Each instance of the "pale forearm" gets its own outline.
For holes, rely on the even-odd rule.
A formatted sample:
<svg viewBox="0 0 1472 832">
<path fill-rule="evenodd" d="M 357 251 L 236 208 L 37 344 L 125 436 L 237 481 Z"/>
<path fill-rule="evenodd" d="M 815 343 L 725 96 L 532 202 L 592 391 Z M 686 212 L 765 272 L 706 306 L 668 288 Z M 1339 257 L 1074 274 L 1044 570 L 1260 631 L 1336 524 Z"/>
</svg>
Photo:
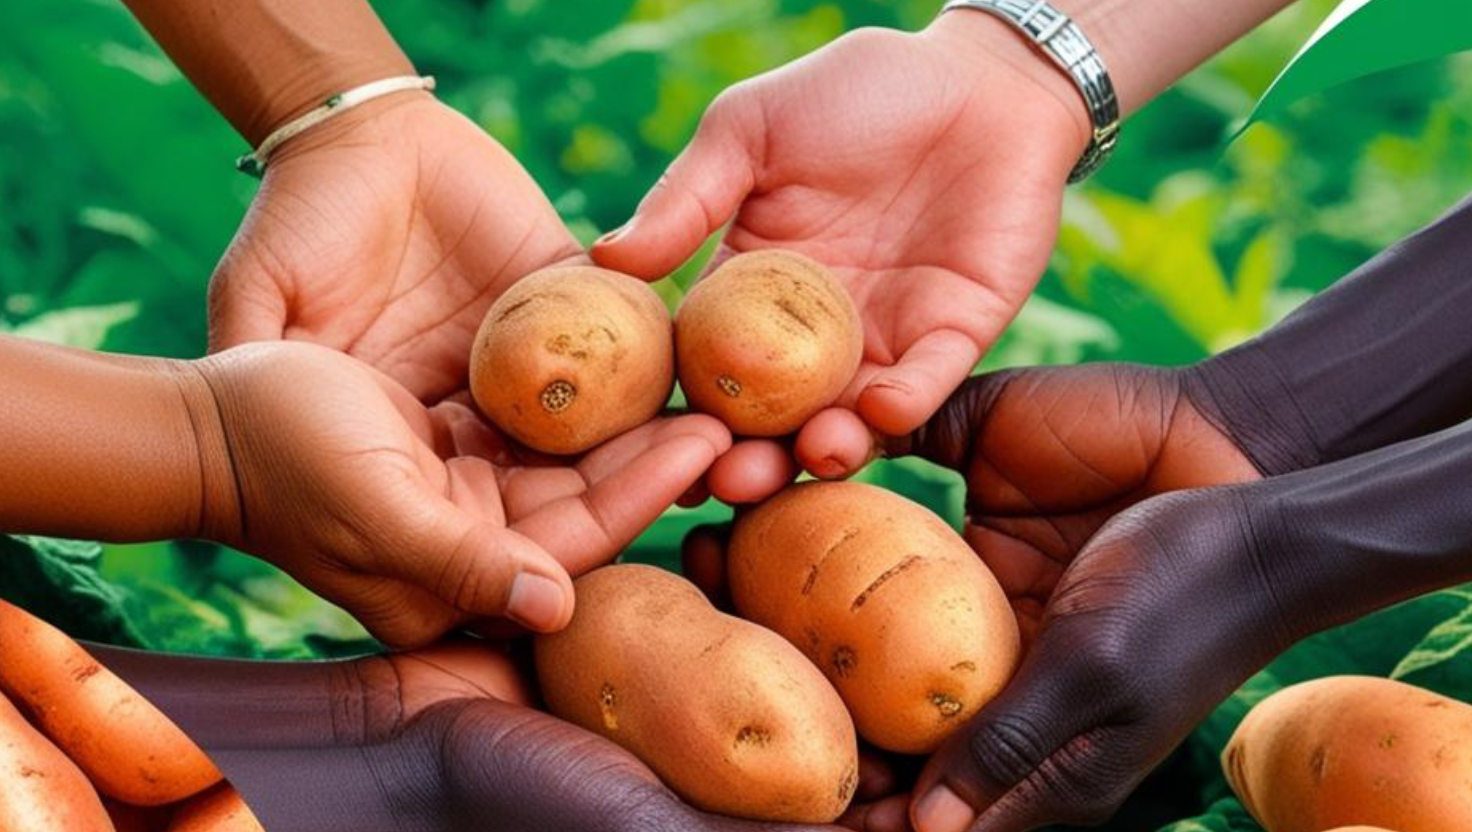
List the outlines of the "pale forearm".
<svg viewBox="0 0 1472 832">
<path fill-rule="evenodd" d="M 269 132 L 291 118 L 322 103 L 330 95 L 373 80 L 412 73 L 414 69 L 365 0 L 123 0 L 185 74 L 252 145 L 258 144 Z"/>
<path fill-rule="evenodd" d="M 1185 74 L 1293 2 L 1287 0 L 1113 0 L 1051 0 L 1074 19 L 1095 44 L 1109 68 L 1124 116 L 1134 112 Z"/>
<path fill-rule="evenodd" d="M 6 449 L 0 471 L 0 531 L 129 541 L 202 534 L 205 499 L 197 424 L 213 414 L 204 380 L 181 362 L 94 354 L 8 337 L 0 337 L 0 379 L 4 379 L 4 397 L 0 401 L 0 445 Z"/>
</svg>

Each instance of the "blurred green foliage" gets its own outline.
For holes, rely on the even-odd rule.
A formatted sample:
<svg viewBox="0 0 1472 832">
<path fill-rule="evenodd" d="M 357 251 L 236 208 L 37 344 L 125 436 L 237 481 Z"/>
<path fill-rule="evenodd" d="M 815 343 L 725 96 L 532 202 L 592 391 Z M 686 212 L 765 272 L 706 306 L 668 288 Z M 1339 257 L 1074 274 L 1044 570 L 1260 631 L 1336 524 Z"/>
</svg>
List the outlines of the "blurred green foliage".
<svg viewBox="0 0 1472 832">
<path fill-rule="evenodd" d="M 1193 361 L 1246 338 L 1472 190 L 1472 63 L 1467 55 L 1417 64 L 1310 97 L 1225 144 L 1264 89 L 1334 3 L 1302 1 L 1182 81 L 1128 123 L 1117 156 L 1094 181 L 1069 192 L 1057 254 L 1034 299 L 984 362 L 986 367 L 1112 359 L 1174 364 Z M 198 356 L 205 344 L 204 293 L 210 273 L 254 191 L 254 183 L 234 173 L 230 161 L 245 148 L 136 26 L 116 0 L 0 3 L 0 330 L 91 348 L 174 356 Z M 442 96 L 515 152 L 585 241 L 622 222 L 691 133 L 707 103 L 728 85 L 789 61 L 858 26 L 923 27 L 936 0 L 397 0 L 376 5 L 420 70 L 438 76 Z M 30 597 L 90 637 L 171 650 L 274 658 L 333 655 L 372 647 L 352 622 L 262 563 L 213 546 L 187 542 L 78 548 L 10 539 L 3 555 L 31 551 L 30 582 L 49 575 L 56 591 Z M 1226 796 L 1212 756 L 1247 705 L 1277 683 L 1329 671 L 1389 672 L 1404 658 L 1412 678 L 1435 679 L 1457 694 L 1435 645 L 1466 635 L 1467 598 L 1444 593 L 1299 647 L 1222 708 L 1125 812 L 1115 829 L 1151 829 Z M 910 461 L 878 465 L 865 476 L 915 497 L 959 522 L 962 500 L 956 478 Z M 680 536 L 696 523 L 722 520 L 729 512 L 711 505 L 671 511 L 633 547 L 629 557 L 675 566 Z M 1256 830 L 1230 800 L 1174 830 Z M 692 263 L 659 289 L 673 302 L 699 266 Z"/>
</svg>

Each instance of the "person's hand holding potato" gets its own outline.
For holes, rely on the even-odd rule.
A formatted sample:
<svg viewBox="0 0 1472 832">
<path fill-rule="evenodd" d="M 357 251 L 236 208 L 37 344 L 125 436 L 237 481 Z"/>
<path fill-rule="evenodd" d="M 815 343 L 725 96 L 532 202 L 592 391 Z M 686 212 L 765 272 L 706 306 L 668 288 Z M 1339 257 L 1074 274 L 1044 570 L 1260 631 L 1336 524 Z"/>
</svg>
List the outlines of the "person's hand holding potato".
<svg viewBox="0 0 1472 832">
<path fill-rule="evenodd" d="M 505 832 L 819 832 L 822 827 L 754 823 L 700 812 L 681 802 L 635 757 L 607 740 L 530 707 L 534 695 L 513 658 L 498 645 L 463 640 L 410 652 L 331 663 L 277 663 L 198 660 L 105 649 L 95 651 L 108 666 L 158 704 L 210 753 L 271 832 L 373 831 L 411 828 L 449 832 L 489 825 Z"/>
<path fill-rule="evenodd" d="M 971 372 L 1029 295 L 1047 263 L 1059 223 L 1064 185 L 1093 134 L 1087 109 L 1073 82 L 1017 32 L 984 13 L 960 10 L 944 14 L 922 32 L 859 29 L 794 63 L 730 88 L 710 106 L 691 142 L 646 197 L 631 220 L 592 247 L 598 263 L 648 279 L 663 277 L 695 252 L 709 235 L 725 228 L 716 259 L 764 248 L 789 248 L 832 267 L 859 309 L 863 327 L 863 362 L 832 408 L 813 417 L 796 436 L 796 458 L 809 472 L 822 477 L 848 476 L 875 455 L 873 434 L 899 436 L 919 427 Z M 1288 0 L 1253 0 L 1222 9 L 1219 4 L 1136 0 L 1127 10 L 1059 0 L 1095 42 L 1112 74 L 1122 113 L 1127 116 L 1190 68 L 1284 5 Z M 770 494 L 791 478 L 791 470 L 766 442 L 744 442 L 718 464 L 708 481 L 716 496 L 745 503 Z"/>
<path fill-rule="evenodd" d="M 1462 371 L 1472 343 L 1463 321 L 1472 302 L 1462 265 L 1472 204 L 1466 203 L 1315 298 L 1261 337 L 1199 365 L 1176 369 L 1111 364 L 1005 371 L 969 381 L 922 430 L 893 444 L 890 452 L 916 454 L 962 473 L 968 485 L 968 539 L 1010 595 L 1031 647 L 1010 686 L 930 760 L 913 790 L 855 807 L 848 820 L 872 832 L 903 832 L 908 814 L 920 832 L 1020 832 L 1047 823 L 1104 819 L 1220 699 L 1293 641 L 1398 600 L 1466 579 L 1466 512 L 1444 503 L 1469 468 L 1472 394 Z M 1383 322 L 1415 315 L 1417 328 L 1386 327 Z"/>
</svg>

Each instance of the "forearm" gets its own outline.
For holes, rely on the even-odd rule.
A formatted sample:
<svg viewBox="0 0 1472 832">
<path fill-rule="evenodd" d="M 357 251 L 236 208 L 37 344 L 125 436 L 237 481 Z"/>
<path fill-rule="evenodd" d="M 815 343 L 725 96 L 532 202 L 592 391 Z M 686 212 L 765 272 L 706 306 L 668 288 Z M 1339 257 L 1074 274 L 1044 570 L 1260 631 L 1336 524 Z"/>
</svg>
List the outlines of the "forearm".
<svg viewBox="0 0 1472 832">
<path fill-rule="evenodd" d="M 1472 376 L 1466 371 L 1472 350 L 1472 202 L 1468 200 L 1420 232 L 1381 254 L 1258 338 L 1187 371 L 1187 390 L 1193 402 L 1249 455 L 1264 473 L 1278 474 L 1322 464 L 1445 428 L 1472 416 Z"/>
<path fill-rule="evenodd" d="M 1124 117 L 1133 113 L 1190 71 L 1294 1 L 1288 0 L 1120 0 L 1051 0 L 1074 19 L 1094 43 L 1109 69 Z"/>
<path fill-rule="evenodd" d="M 365 0 L 187 0 L 123 0 L 191 81 L 254 147 L 271 131 L 297 115 L 321 104 L 330 95 L 373 80 L 412 73 L 414 69 Z"/>
<path fill-rule="evenodd" d="M 354 830 L 358 832 L 413 829 L 399 804 L 406 799 L 401 792 L 412 792 L 434 780 L 433 756 L 427 748 L 421 756 L 412 736 L 401 740 L 376 736 L 377 726 L 398 725 L 398 682 L 389 662 L 376 658 L 342 662 L 263 662 L 184 658 L 88 645 L 96 657 L 155 704 L 205 750 L 271 832 Z"/>
<path fill-rule="evenodd" d="M 1250 532 L 1269 591 L 1296 638 L 1334 626 L 1397 602 L 1472 579 L 1472 491 L 1465 487 L 1472 478 L 1472 423 L 1465 423 L 1440 432 L 1310 470 L 1240 486 Z"/>
<path fill-rule="evenodd" d="M 205 508 L 209 499 L 204 474 L 206 460 L 218 465 L 225 452 L 206 422 L 213 417 L 209 389 L 201 377 L 182 362 L 103 355 L 0 336 L 0 378 L 5 379 L 5 396 L 0 402 L 0 430 L 6 450 L 5 465 L 0 467 L 0 531 L 125 541 L 194 536 L 205 531 Z"/>
<path fill-rule="evenodd" d="M 1127 117 L 1188 72 L 1292 2 L 1288 0 L 1241 0 L 1227 4 L 1210 0 L 1050 0 L 1053 4 L 1074 19 L 1098 50 L 1107 67 L 1118 98 L 1122 117 Z M 1091 128 L 1085 102 L 1069 77 L 1007 24 L 986 14 L 960 11 L 942 15 L 931 27 L 964 42 L 968 59 L 1003 61 L 1027 73 L 1067 108 L 1082 132 L 1079 140 L 1086 141 Z"/>
</svg>

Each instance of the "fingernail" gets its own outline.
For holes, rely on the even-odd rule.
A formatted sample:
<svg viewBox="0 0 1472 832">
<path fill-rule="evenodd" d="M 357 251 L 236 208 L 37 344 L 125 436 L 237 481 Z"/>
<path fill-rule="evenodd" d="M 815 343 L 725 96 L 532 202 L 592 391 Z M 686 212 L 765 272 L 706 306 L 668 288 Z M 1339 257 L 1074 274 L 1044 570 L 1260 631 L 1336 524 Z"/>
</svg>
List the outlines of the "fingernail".
<svg viewBox="0 0 1472 832">
<path fill-rule="evenodd" d="M 548 632 L 560 623 L 564 607 L 564 591 L 560 584 L 543 576 L 523 571 L 514 580 L 506 611 L 507 617 L 534 631 Z"/>
<path fill-rule="evenodd" d="M 891 798 L 877 804 L 869 813 L 866 819 L 866 827 L 875 830 L 906 830 L 908 827 L 905 800 Z"/>
<path fill-rule="evenodd" d="M 615 242 L 627 232 L 634 225 L 632 220 L 623 225 L 606 233 L 595 242 L 595 245 L 610 244 Z"/>
<path fill-rule="evenodd" d="M 809 471 L 812 475 L 821 479 L 836 479 L 844 477 L 849 471 L 843 462 L 835 457 L 827 457 L 814 464 Z"/>
<path fill-rule="evenodd" d="M 919 800 L 914 811 L 914 821 L 918 832 L 963 832 L 975 821 L 976 812 L 945 785 L 938 785 Z"/>
</svg>

